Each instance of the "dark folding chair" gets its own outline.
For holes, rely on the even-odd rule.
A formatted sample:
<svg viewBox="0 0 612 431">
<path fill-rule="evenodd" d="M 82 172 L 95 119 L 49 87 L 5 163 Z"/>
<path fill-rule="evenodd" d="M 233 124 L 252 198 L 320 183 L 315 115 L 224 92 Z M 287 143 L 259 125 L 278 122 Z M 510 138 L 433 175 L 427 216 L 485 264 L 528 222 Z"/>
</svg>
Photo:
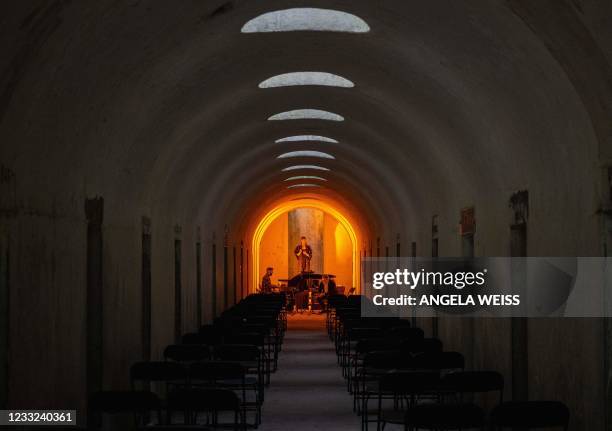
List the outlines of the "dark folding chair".
<svg viewBox="0 0 612 431">
<path fill-rule="evenodd" d="M 387 332 L 388 336 L 398 337 L 403 339 L 405 347 L 408 348 L 411 343 L 415 345 L 420 347 L 422 342 L 424 338 L 424 333 L 422 329 L 414 327 L 406 326 L 401 326 L 390 328 Z"/>
<path fill-rule="evenodd" d="M 393 328 L 406 327 L 412 327 L 412 325 L 411 321 L 407 319 L 397 318 L 381 318 L 381 320 L 385 329 L 389 330 Z"/>
<path fill-rule="evenodd" d="M 406 339 L 402 339 L 402 343 L 400 349 L 413 355 L 424 353 L 437 353 L 442 351 L 442 343 L 439 339 L 435 338 L 426 338 L 418 339 L 418 332 L 415 339 L 411 335 Z"/>
<path fill-rule="evenodd" d="M 224 343 L 228 343 L 237 336 L 257 334 L 263 338 L 263 342 L 262 346 L 265 351 L 265 357 L 268 359 L 270 372 L 275 372 L 277 369 L 278 354 L 280 350 L 280 332 L 276 325 L 275 321 L 267 318 L 261 318 L 244 316 L 241 324 L 233 325 L 225 330 L 224 337 Z"/>
<path fill-rule="evenodd" d="M 189 379 L 191 387 L 196 388 L 209 388 L 234 390 L 240 392 L 241 406 L 243 414 L 243 422 L 246 422 L 246 411 L 249 406 L 247 391 L 252 391 L 256 398 L 259 388 L 259 384 L 257 378 L 246 375 L 246 367 L 237 362 L 225 361 L 212 361 L 208 362 L 200 362 L 192 364 L 189 369 Z M 256 425 L 259 420 L 259 415 L 256 416 Z"/>
<path fill-rule="evenodd" d="M 424 338 L 422 342 L 422 352 L 427 353 L 435 353 L 442 352 L 443 350 L 443 343 L 437 338 Z"/>
<path fill-rule="evenodd" d="M 345 340 L 342 354 L 343 356 L 341 363 L 343 367 L 343 376 L 347 378 L 347 389 L 350 391 L 352 387 L 352 367 L 356 354 L 356 348 L 361 340 L 379 338 L 385 335 L 379 327 L 355 327 L 347 329 L 345 336 Z"/>
<path fill-rule="evenodd" d="M 214 346 L 222 343 L 223 339 L 223 334 L 222 330 L 218 327 L 213 325 L 205 325 L 200 327 L 198 334 L 200 343 L 205 345 Z"/>
<path fill-rule="evenodd" d="M 342 307 L 346 307 L 347 299 L 345 295 L 341 295 L 332 295 L 328 297 L 328 306 L 326 312 L 326 328 L 330 339 L 333 339 L 334 324 L 336 317 L 337 309 Z"/>
<path fill-rule="evenodd" d="M 187 384 L 187 370 L 180 364 L 172 362 L 160 361 L 154 361 L 150 362 L 138 362 L 132 365 L 130 369 L 130 378 L 132 389 L 135 389 L 139 381 L 143 383 L 148 390 L 151 382 L 162 382 L 166 384 L 166 389 L 170 386 L 179 386 Z"/>
<path fill-rule="evenodd" d="M 362 302 L 365 298 L 365 296 L 359 295 L 352 295 L 352 294 L 347 297 L 347 304 L 349 307 L 360 308 Z"/>
<path fill-rule="evenodd" d="M 473 394 L 477 393 L 498 392 L 499 396 L 499 403 L 503 402 L 504 379 L 500 373 L 493 371 L 466 371 L 462 372 L 449 373 L 442 378 L 441 384 L 441 388 L 444 393 L 457 396 L 458 400 L 462 403 L 464 394 L 469 393 Z"/>
<path fill-rule="evenodd" d="M 140 427 L 135 430 L 139 431 L 208 431 L 207 428 L 200 425 L 174 425 L 160 425 L 148 426 Z M 79 431 L 70 429 L 72 430 L 65 430 L 68 431 Z"/>
<path fill-rule="evenodd" d="M 181 338 L 181 344 L 186 345 L 201 345 L 205 344 L 202 337 L 201 337 L 199 333 L 185 333 Z"/>
<path fill-rule="evenodd" d="M 494 429 L 499 430 L 506 428 L 533 429 L 544 428 L 560 428 L 567 431 L 570 417 L 570 412 L 566 405 L 557 401 L 526 401 L 524 402 L 509 402 L 503 403 L 494 408 L 491 414 L 491 421 Z"/>
<path fill-rule="evenodd" d="M 359 369 L 366 354 L 378 351 L 400 351 L 402 341 L 400 338 L 392 337 L 376 337 L 374 338 L 367 338 L 359 339 L 354 347 L 354 350 L 350 367 L 353 372 L 352 378 L 354 382 L 356 369 Z"/>
<path fill-rule="evenodd" d="M 419 370 L 438 370 L 443 373 L 450 371 L 463 371 L 465 367 L 465 360 L 463 354 L 456 352 L 425 352 L 415 355 L 412 359 L 411 357 L 412 368 Z"/>
<path fill-rule="evenodd" d="M 377 418 L 377 429 L 384 428 L 387 423 L 400 424 L 404 424 L 405 420 L 406 410 L 415 405 L 421 395 L 428 395 L 437 394 L 440 378 L 438 373 L 434 372 L 418 372 L 406 371 L 398 372 L 392 371 L 382 376 L 379 381 L 378 400 L 377 410 L 376 414 Z M 393 409 L 383 409 L 383 401 L 386 399 L 393 400 Z"/>
<path fill-rule="evenodd" d="M 92 429 L 98 428 L 102 425 L 101 414 L 114 415 L 133 414 L 135 427 L 147 425 L 151 413 L 155 414 L 157 419 L 157 423 L 161 423 L 161 404 L 159 398 L 153 393 L 149 391 L 102 391 L 94 393 L 90 398 L 88 405 L 88 426 Z"/>
<path fill-rule="evenodd" d="M 264 366 L 264 372 L 266 377 L 265 382 L 266 386 L 270 383 L 271 363 L 274 359 L 269 357 L 268 352 L 266 348 L 265 337 L 262 333 L 252 332 L 233 331 L 224 335 L 224 344 L 247 345 L 254 345 L 260 350 L 262 359 Z"/>
<path fill-rule="evenodd" d="M 404 425 L 406 429 L 450 430 L 485 429 L 485 415 L 483 409 L 473 404 L 422 404 L 408 410 L 405 416 Z"/>
<path fill-rule="evenodd" d="M 367 429 L 367 425 L 369 421 L 368 410 L 368 403 L 371 398 L 378 396 L 379 392 L 379 379 L 392 370 L 407 370 L 408 359 L 399 351 L 376 351 L 368 353 L 364 356 L 361 367 L 356 371 L 356 382 L 353 395 L 354 409 L 358 413 L 362 415 L 362 429 Z"/>
<path fill-rule="evenodd" d="M 182 344 L 180 345 L 168 345 L 164 351 L 164 359 L 182 363 L 202 361 L 210 359 L 210 353 L 208 347 L 200 344 Z"/>
<path fill-rule="evenodd" d="M 246 428 L 241 411 L 241 405 L 239 397 L 232 390 L 218 389 L 182 389 L 171 392 L 168 399 L 167 414 L 169 424 L 174 423 L 174 413 L 181 412 L 184 414 L 184 425 L 198 425 L 199 413 L 207 413 L 207 423 L 210 423 L 213 427 L 217 427 L 221 426 L 226 427 L 230 426 L 236 431 L 241 427 L 246 430 Z M 230 423 L 219 423 L 219 414 L 224 412 L 233 413 L 233 421 Z"/>
<path fill-rule="evenodd" d="M 252 404 L 247 402 L 247 408 L 254 408 L 256 412 L 256 423 L 261 423 L 261 406 L 264 400 L 264 361 L 260 349 L 256 346 L 252 345 L 230 344 L 223 344 L 215 347 L 213 355 L 216 360 L 237 362 L 242 366 L 247 375 L 255 376 L 255 380 L 251 379 L 247 376 L 247 380 L 245 383 L 249 389 L 255 389 L 255 400 Z"/>
</svg>

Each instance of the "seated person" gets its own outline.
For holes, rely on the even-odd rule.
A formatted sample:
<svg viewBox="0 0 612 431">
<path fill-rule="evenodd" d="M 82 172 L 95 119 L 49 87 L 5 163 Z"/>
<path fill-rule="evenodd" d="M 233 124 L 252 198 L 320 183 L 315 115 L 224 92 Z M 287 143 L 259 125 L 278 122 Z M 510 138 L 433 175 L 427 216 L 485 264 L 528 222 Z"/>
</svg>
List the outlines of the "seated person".
<svg viewBox="0 0 612 431">
<path fill-rule="evenodd" d="M 302 291 L 297 291 L 294 296 L 296 311 L 300 311 L 300 312 L 307 308 L 308 301 L 308 297 L 309 293 L 307 289 Z"/>
<path fill-rule="evenodd" d="M 302 311 L 307 308 L 309 291 L 308 286 L 308 279 L 304 278 L 300 280 L 295 292 L 294 297 L 296 311 Z"/>
<path fill-rule="evenodd" d="M 320 287 L 319 291 L 324 294 L 319 296 L 318 300 L 320 304 L 322 309 L 324 309 L 324 300 L 329 298 L 329 297 L 337 294 L 336 284 L 335 281 L 326 274 L 324 274 L 322 279 L 320 283 Z"/>
<path fill-rule="evenodd" d="M 326 287 L 325 291 L 328 297 L 329 296 L 335 295 L 337 294 L 337 290 L 335 281 L 326 274 L 323 277 L 323 283 L 324 283 Z"/>
<path fill-rule="evenodd" d="M 273 290 L 271 279 L 271 277 L 273 273 L 273 269 L 272 267 L 268 267 L 267 269 L 266 267 L 266 272 L 262 279 L 261 288 L 261 292 L 264 293 L 272 293 L 272 288 Z"/>
</svg>

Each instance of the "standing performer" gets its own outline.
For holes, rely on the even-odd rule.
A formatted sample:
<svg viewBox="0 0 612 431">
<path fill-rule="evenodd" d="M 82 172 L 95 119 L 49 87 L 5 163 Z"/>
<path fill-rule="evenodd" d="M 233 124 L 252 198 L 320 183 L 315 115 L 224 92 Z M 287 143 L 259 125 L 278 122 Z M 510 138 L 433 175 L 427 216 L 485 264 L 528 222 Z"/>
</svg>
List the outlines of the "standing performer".
<svg viewBox="0 0 612 431">
<path fill-rule="evenodd" d="M 294 251 L 296 257 L 300 263 L 302 272 L 310 272 L 310 263 L 312 256 L 312 248 L 307 244 L 306 237 L 302 235 L 300 242 L 296 247 Z"/>
</svg>

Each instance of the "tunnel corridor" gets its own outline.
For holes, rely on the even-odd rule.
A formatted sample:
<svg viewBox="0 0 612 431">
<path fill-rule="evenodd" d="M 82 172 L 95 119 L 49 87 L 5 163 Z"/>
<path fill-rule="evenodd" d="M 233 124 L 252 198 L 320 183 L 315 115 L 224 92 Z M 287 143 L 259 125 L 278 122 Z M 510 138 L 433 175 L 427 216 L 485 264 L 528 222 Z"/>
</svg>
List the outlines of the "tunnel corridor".
<svg viewBox="0 0 612 431">
<path fill-rule="evenodd" d="M 3 1 L 0 19 L 0 409 L 87 409 L 88 397 L 97 391 L 130 389 L 130 366 L 138 361 L 163 361 L 165 348 L 228 314 L 261 290 L 266 267 L 276 267 L 272 283 L 279 286 L 299 272 L 292 250 L 304 234 L 295 218 L 298 210 L 320 211 L 326 217 L 318 232 L 313 272 L 336 274 L 343 293 L 364 292 L 363 263 L 372 259 L 460 257 L 608 257 L 612 246 L 612 6 L 608 0 L 497 0 L 408 2 L 404 0 L 228 0 L 184 1 L 144 0 L 83 2 L 79 1 Z M 420 317 L 410 320 L 429 338 L 441 339 L 445 350 L 463 353 L 466 370 L 496 370 L 505 378 L 504 400 L 559 400 L 569 407 L 571 430 L 612 430 L 612 327 L 609 314 L 595 318 L 491 318 Z M 292 349 L 313 349 L 329 340 L 298 341 L 313 334 L 299 327 L 290 332 L 265 404 L 263 430 L 286 428 L 292 415 L 276 416 L 273 405 L 287 403 L 280 389 L 293 378 L 290 365 L 306 366 Z M 345 392 L 346 416 L 322 417 L 329 429 L 357 429 L 360 425 Z M 612 308 L 608 284 L 600 289 L 606 311 Z"/>
</svg>

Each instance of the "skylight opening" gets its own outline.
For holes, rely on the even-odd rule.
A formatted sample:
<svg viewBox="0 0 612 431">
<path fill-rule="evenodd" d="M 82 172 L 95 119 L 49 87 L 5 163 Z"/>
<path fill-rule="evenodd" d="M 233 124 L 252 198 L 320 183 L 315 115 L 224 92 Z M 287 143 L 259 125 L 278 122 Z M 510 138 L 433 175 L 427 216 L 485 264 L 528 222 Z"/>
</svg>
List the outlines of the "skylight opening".
<svg viewBox="0 0 612 431">
<path fill-rule="evenodd" d="M 338 144 L 336 143 L 340 143 L 336 140 L 328 137 L 315 135 L 297 135 L 288 137 L 276 140 L 275 143 L 296 142 L 324 142 Z"/>
<path fill-rule="evenodd" d="M 276 114 L 269 117 L 268 121 L 297 120 L 321 120 L 341 122 L 345 120 L 343 116 L 327 111 L 315 109 L 298 109 L 296 110 L 288 111 Z"/>
<path fill-rule="evenodd" d="M 304 150 L 302 151 L 296 151 L 284 153 L 278 156 L 277 159 L 283 159 L 301 157 L 307 157 L 318 158 L 329 159 L 333 160 L 336 158 L 332 155 L 324 152 L 316 151 Z"/>
<path fill-rule="evenodd" d="M 259 84 L 259 88 L 265 89 L 270 88 L 275 88 L 293 86 L 324 86 L 331 87 L 352 88 L 356 85 L 351 81 L 341 76 L 325 72 L 312 72 L 304 71 L 302 72 L 294 72 L 276 75 L 263 81 Z"/>
<path fill-rule="evenodd" d="M 301 188 L 308 187 L 318 188 L 322 187 L 321 185 L 309 183 L 302 183 L 300 184 L 296 184 L 288 186 L 287 185 L 287 189 Z"/>
<path fill-rule="evenodd" d="M 335 10 L 316 8 L 290 8 L 292 9 L 279 10 L 262 14 L 247 22 L 241 29 L 241 33 L 263 33 L 278 32 L 301 31 L 321 31 L 354 33 L 368 33 L 370 29 L 369 25 L 362 19 L 355 15 L 345 12 Z"/>
<path fill-rule="evenodd" d="M 293 165 L 295 166 L 290 166 L 286 168 L 282 169 L 282 172 L 288 172 L 298 170 L 312 170 L 323 171 L 327 172 L 331 170 L 328 168 L 315 165 Z"/>
<path fill-rule="evenodd" d="M 324 178 L 319 176 L 305 175 L 298 175 L 300 176 L 296 176 L 290 177 L 284 180 L 286 182 L 300 180 L 311 180 L 327 182 L 328 180 Z"/>
</svg>

